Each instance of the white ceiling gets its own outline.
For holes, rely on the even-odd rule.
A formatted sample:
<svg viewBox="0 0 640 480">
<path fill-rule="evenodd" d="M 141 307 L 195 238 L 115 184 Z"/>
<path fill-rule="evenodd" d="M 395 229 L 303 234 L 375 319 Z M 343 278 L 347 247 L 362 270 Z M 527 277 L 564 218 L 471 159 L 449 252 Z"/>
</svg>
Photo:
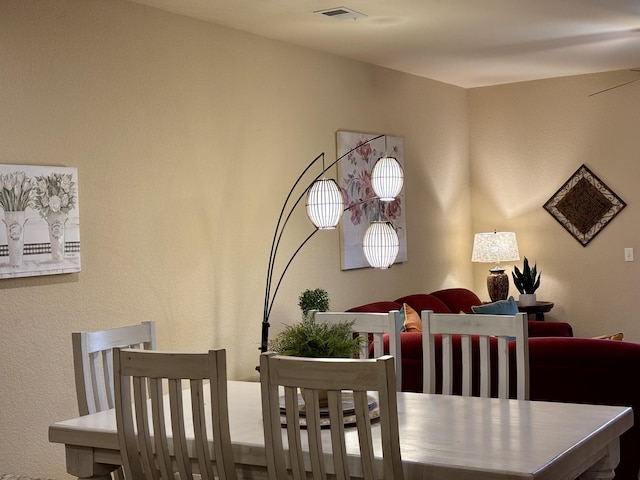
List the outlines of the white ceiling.
<svg viewBox="0 0 640 480">
<path fill-rule="evenodd" d="M 468 88 L 538 79 L 634 68 L 640 66 L 640 0 L 131 0 L 136 2 L 289 43 L 310 48 Z M 344 7 L 363 13 L 366 17 L 341 19 L 324 16 L 314 11 Z M 636 78 L 640 73 L 628 72 L 629 80 Z"/>
</svg>

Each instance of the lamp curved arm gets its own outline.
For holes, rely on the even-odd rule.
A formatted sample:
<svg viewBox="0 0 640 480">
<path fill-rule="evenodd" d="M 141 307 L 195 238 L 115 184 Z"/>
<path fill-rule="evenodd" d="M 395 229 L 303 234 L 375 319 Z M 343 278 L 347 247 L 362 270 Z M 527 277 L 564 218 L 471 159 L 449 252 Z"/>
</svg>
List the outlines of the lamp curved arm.
<svg viewBox="0 0 640 480">
<path fill-rule="evenodd" d="M 283 224 L 282 219 L 288 203 L 295 189 L 310 168 L 319 160 L 324 158 L 324 152 L 323 152 L 309 163 L 305 169 L 301 173 L 289 191 L 281 209 L 273 236 L 270 253 L 267 274 L 267 280 L 265 293 L 263 317 L 263 321 L 268 323 L 269 303 L 271 283 L 272 275 L 279 243 L 287 223 L 295 208 L 309 187 L 307 187 L 299 197 L 291 208 Z"/>
<path fill-rule="evenodd" d="M 276 296 L 282 281 L 289 267 L 299 252 L 308 241 L 317 233 L 319 229 L 315 228 L 306 238 L 301 244 L 295 251 L 285 266 L 279 278 L 274 291 L 273 296 L 269 305 L 267 312 L 267 317 L 269 317 L 273 306 L 274 300 Z"/>
<path fill-rule="evenodd" d="M 295 257 L 305 244 L 316 234 L 319 229 L 315 228 L 313 232 L 308 236 L 296 250 L 291 257 L 284 268 L 280 276 L 272 297 L 269 301 L 269 295 L 273 277 L 270 277 L 267 282 L 267 291 L 265 307 L 265 318 L 269 318 L 273 304 L 281 283 L 287 270 Z M 308 190 L 308 188 L 299 197 L 289 211 L 275 240 L 275 247 L 274 252 L 277 252 L 285 227 L 295 208 Z M 375 197 L 362 200 L 342 210 L 345 212 L 355 207 L 376 199 Z M 273 265 L 275 261 L 275 256 L 274 254 L 269 265 L 270 269 L 269 272 L 273 273 Z"/>
<path fill-rule="evenodd" d="M 311 167 L 319 160 L 324 158 L 324 152 L 311 161 L 298 177 L 289 191 L 282 206 L 274 232 L 272 240 L 268 265 L 263 312 L 262 331 L 260 351 L 265 352 L 268 348 L 268 330 L 270 326 L 269 321 L 271 310 L 281 283 L 287 271 L 293 260 L 306 243 L 317 233 L 318 227 L 303 241 L 290 258 L 284 268 L 278 280 L 278 282 L 272 294 L 271 289 L 276 258 L 282 236 L 289 219 L 295 209 L 312 185 L 341 160 L 363 145 L 364 145 L 386 136 L 383 134 L 371 138 L 353 148 L 338 158 L 321 171 L 302 191 L 288 211 L 286 215 L 288 205 L 295 190 Z"/>
<path fill-rule="evenodd" d="M 387 135 L 382 134 L 374 137 L 354 147 L 338 158 L 333 162 L 323 169 L 321 173 L 315 177 L 307 188 L 307 190 L 312 186 L 315 181 L 319 179 L 330 169 L 334 166 L 341 160 L 362 146 L 372 142 Z"/>
</svg>

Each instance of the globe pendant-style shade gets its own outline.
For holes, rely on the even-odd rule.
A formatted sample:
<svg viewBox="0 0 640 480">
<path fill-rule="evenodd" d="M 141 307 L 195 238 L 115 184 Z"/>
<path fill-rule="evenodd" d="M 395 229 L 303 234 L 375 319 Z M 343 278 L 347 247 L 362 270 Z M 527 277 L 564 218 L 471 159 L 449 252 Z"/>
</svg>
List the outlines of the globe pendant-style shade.
<svg viewBox="0 0 640 480">
<path fill-rule="evenodd" d="M 376 221 L 371 224 L 366 231 L 363 241 L 363 248 L 364 254 L 369 264 L 374 268 L 385 269 L 391 266 L 394 262 L 399 252 L 399 239 L 395 230 L 390 222 Z"/>
<path fill-rule="evenodd" d="M 311 222 L 319 229 L 334 229 L 338 223 L 342 215 L 344 208 L 343 198 L 337 183 L 332 179 L 323 178 L 315 181 L 308 193 L 306 205 L 307 210 L 307 214 Z"/>
<path fill-rule="evenodd" d="M 381 201 L 386 202 L 393 201 L 399 195 L 403 185 L 403 172 L 402 168 L 396 159 L 392 157 L 385 156 L 380 158 L 373 167 L 371 180 L 374 191 Z"/>
</svg>

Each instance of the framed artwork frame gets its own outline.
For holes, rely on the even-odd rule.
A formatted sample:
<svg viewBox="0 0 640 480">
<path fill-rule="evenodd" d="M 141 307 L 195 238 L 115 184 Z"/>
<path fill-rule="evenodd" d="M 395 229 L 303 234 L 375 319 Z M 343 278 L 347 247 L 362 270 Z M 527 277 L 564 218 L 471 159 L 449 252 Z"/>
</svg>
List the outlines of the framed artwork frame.
<svg viewBox="0 0 640 480">
<path fill-rule="evenodd" d="M 626 206 L 626 203 L 587 167 L 583 163 L 545 204 L 543 208 L 549 213 L 585 248 Z"/>
<path fill-rule="evenodd" d="M 400 248 L 395 263 L 407 262 L 406 220 L 405 211 L 405 187 L 393 202 L 382 202 L 376 198 L 371 185 L 371 172 L 376 161 L 385 154 L 395 157 L 404 170 L 404 142 L 402 137 L 387 136 L 365 143 L 378 135 L 374 134 L 344 131 L 337 131 L 337 154 L 339 158 L 354 148 L 356 149 L 338 163 L 338 185 L 342 192 L 346 207 L 340 226 L 341 270 L 346 270 L 370 267 L 362 251 L 362 241 L 370 222 L 377 220 L 390 221 L 398 234 Z"/>
<path fill-rule="evenodd" d="M 81 270 L 78 180 L 77 168 L 2 164 L 0 168 L 0 245 L 0 278 L 10 278 L 79 272 Z"/>
</svg>

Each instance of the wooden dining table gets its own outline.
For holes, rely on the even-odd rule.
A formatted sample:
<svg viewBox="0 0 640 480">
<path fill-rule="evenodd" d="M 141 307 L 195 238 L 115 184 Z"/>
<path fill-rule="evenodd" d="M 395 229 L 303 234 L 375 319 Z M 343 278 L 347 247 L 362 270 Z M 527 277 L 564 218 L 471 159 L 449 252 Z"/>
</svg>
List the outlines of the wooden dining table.
<svg viewBox="0 0 640 480">
<path fill-rule="evenodd" d="M 580 477 L 581 480 L 613 478 L 613 470 L 619 462 L 619 437 L 633 425 L 633 413 L 630 407 L 496 399 L 398 392 L 398 414 L 402 460 L 406 479 L 454 480 L 523 479 L 554 480 Z M 65 445 L 67 472 L 75 477 L 107 480 L 111 471 L 121 464 L 114 409 L 54 423 L 49 428 L 49 441 Z M 259 383 L 230 381 L 228 387 L 230 429 L 239 478 L 267 478 Z M 358 456 L 357 433 L 347 428 L 348 452 Z M 379 427 L 374 424 L 374 436 L 379 434 Z"/>
</svg>

